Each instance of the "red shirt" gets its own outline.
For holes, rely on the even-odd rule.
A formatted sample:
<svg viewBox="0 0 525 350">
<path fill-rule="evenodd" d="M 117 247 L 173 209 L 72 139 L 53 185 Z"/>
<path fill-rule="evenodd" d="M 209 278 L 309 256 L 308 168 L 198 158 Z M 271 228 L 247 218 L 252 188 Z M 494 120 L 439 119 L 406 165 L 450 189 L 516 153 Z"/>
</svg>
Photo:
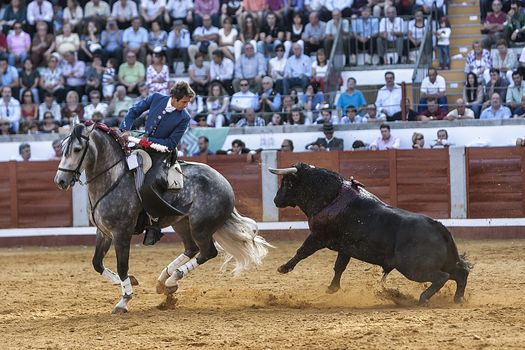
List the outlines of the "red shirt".
<svg viewBox="0 0 525 350">
<path fill-rule="evenodd" d="M 502 10 L 498 16 L 497 16 L 493 13 L 489 14 L 486 18 L 485 23 L 492 24 L 498 24 L 502 25 L 506 22 L 507 18 L 507 16 Z M 500 31 L 495 30 L 491 30 L 490 33 L 495 33 Z"/>
<path fill-rule="evenodd" d="M 433 113 L 428 110 L 428 107 L 422 114 L 429 118 L 433 117 L 433 119 L 442 120 L 447 114 L 447 112 L 440 108 L 439 108 L 434 112 Z"/>
</svg>

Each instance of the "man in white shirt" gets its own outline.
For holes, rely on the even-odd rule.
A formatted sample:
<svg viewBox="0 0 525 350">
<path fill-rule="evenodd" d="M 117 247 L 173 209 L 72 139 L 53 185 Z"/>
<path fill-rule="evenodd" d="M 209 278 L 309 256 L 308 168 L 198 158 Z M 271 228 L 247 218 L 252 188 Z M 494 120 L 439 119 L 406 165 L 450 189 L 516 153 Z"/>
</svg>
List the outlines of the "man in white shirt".
<svg viewBox="0 0 525 350">
<path fill-rule="evenodd" d="M 331 13 L 332 19 L 327 22 L 325 31 L 325 35 L 324 45 L 327 56 L 329 58 L 332 49 L 333 43 L 337 33 L 340 22 L 342 21 L 341 26 L 341 31 L 343 46 L 343 50 L 344 54 L 348 57 L 349 53 L 349 35 L 350 25 L 348 19 L 342 19 L 342 15 L 341 8 L 335 8 Z M 355 55 L 354 58 L 353 63 L 351 58 L 351 65 L 356 63 Z"/>
<path fill-rule="evenodd" d="M 239 83 L 240 89 L 237 93 L 233 94 L 230 104 L 230 109 L 238 115 L 232 115 L 231 122 L 235 123 L 243 116 L 239 113 L 244 113 L 249 108 L 256 110 L 258 109 L 258 100 L 257 95 L 249 90 L 249 81 L 246 79 L 241 79 Z"/>
<path fill-rule="evenodd" d="M 146 27 L 150 27 L 152 22 L 156 20 L 162 24 L 163 16 L 164 11 L 166 6 L 166 0 L 142 0 L 140 8 L 140 16 L 145 20 Z"/>
<path fill-rule="evenodd" d="M 474 119 L 474 113 L 471 109 L 467 108 L 465 102 L 462 98 L 458 98 L 456 102 L 456 109 L 455 109 L 448 113 L 446 117 L 444 119 L 448 120 L 465 119 Z"/>
<path fill-rule="evenodd" d="M 195 44 L 190 45 L 188 49 L 190 59 L 193 64 L 195 58 L 195 54 L 200 51 L 209 54 L 210 59 L 213 51 L 218 48 L 219 30 L 218 28 L 212 25 L 212 21 L 211 16 L 205 14 L 202 18 L 203 25 L 195 29 L 192 35 L 195 42 Z"/>
<path fill-rule="evenodd" d="M 402 90 L 400 86 L 395 83 L 395 76 L 393 72 L 389 71 L 385 73 L 385 77 L 386 85 L 379 89 L 376 101 L 375 103 L 379 112 L 384 113 L 387 117 L 392 117 L 393 115 L 401 110 L 400 106 L 402 98 Z"/>
<path fill-rule="evenodd" d="M 436 99 L 440 108 L 448 110 L 446 95 L 446 82 L 444 78 L 438 74 L 436 68 L 429 68 L 427 77 L 422 80 L 420 91 L 420 101 L 418 111 L 418 114 L 422 112 L 426 109 L 427 99 Z"/>
<path fill-rule="evenodd" d="M 405 63 L 407 59 L 403 55 L 403 40 L 404 36 L 403 27 L 403 19 L 397 16 L 397 12 L 395 7 L 391 6 L 387 10 L 387 16 L 381 19 L 379 27 L 379 36 L 377 41 L 378 47 L 378 53 L 382 64 L 396 64 L 400 62 Z M 395 44 L 396 52 L 398 56 L 398 62 L 389 62 L 386 54 L 387 52 L 388 46 L 394 44 Z"/>
<path fill-rule="evenodd" d="M 182 58 L 184 66 L 184 72 L 188 72 L 189 62 L 189 58 L 188 49 L 190 45 L 191 39 L 191 35 L 187 29 L 183 27 L 183 22 L 180 20 L 175 20 L 173 26 L 173 30 L 169 33 L 167 41 L 167 47 L 168 49 L 166 53 L 167 57 L 168 65 L 170 72 L 175 73 L 175 69 L 173 65 L 175 58 Z"/>
<path fill-rule="evenodd" d="M 56 122 L 61 122 L 61 110 L 60 106 L 56 101 L 53 93 L 46 91 L 44 94 L 44 102 L 41 103 L 38 108 L 38 115 L 39 121 L 44 121 L 44 114 L 47 112 L 51 112 Z"/>
<path fill-rule="evenodd" d="M 212 60 L 210 64 L 210 81 L 216 81 L 220 82 L 227 91 L 229 95 L 233 95 L 234 91 L 232 83 L 233 82 L 234 66 L 233 61 L 226 57 L 224 57 L 224 54 L 219 48 L 212 53 Z"/>
<path fill-rule="evenodd" d="M 164 20 L 167 25 L 172 21 L 178 20 L 182 20 L 187 26 L 192 27 L 194 22 L 193 17 L 193 11 L 194 5 L 192 0 L 168 0 L 166 6 L 164 14 Z"/>
<path fill-rule="evenodd" d="M 28 24 L 33 28 L 33 34 L 36 30 L 36 22 L 41 21 L 51 23 L 54 14 L 53 9 L 51 2 L 44 0 L 33 0 L 27 7 L 27 20 Z"/>
<path fill-rule="evenodd" d="M 119 29 L 126 29 L 130 27 L 132 19 L 138 16 L 137 4 L 131 0 L 118 0 L 113 4 L 111 16 L 116 18 L 118 25 Z"/>
<path fill-rule="evenodd" d="M 370 146 L 370 150 L 379 150 L 398 149 L 400 146 L 400 139 L 396 137 L 391 135 L 390 125 L 386 124 L 381 124 L 380 127 L 381 136 L 376 139 Z"/>
<path fill-rule="evenodd" d="M 19 101 L 12 97 L 12 92 L 11 87 L 5 85 L 2 89 L 2 97 L 0 100 L 0 117 L 4 117 L 8 119 L 11 123 L 11 127 L 14 132 L 18 133 L 20 119 L 21 117 L 21 110 Z"/>
<path fill-rule="evenodd" d="M 90 104 L 85 107 L 84 114 L 84 119 L 92 119 L 92 116 L 95 111 L 102 113 L 103 118 L 105 118 L 107 113 L 108 107 L 107 103 L 100 102 L 101 96 L 100 97 L 100 92 L 97 90 L 92 90 L 89 95 L 90 97 L 91 104 Z"/>
<path fill-rule="evenodd" d="M 103 21 L 110 16 L 111 12 L 109 4 L 105 1 L 101 0 L 91 0 L 85 5 L 84 12 L 84 17 L 87 19 L 93 19 L 99 21 Z"/>
<path fill-rule="evenodd" d="M 283 92 L 283 85 L 284 71 L 286 66 L 287 60 L 285 53 L 285 48 L 281 43 L 275 47 L 275 56 L 269 60 L 268 71 L 268 75 L 270 75 L 274 81 L 275 87 L 278 92 L 282 94 Z"/>
</svg>

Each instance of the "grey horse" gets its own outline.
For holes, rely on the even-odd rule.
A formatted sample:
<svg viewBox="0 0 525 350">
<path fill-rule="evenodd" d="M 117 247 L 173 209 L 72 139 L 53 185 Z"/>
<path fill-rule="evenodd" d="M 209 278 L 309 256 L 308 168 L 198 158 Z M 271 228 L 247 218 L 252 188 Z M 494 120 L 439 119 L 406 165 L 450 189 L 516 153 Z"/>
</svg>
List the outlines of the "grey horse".
<svg viewBox="0 0 525 350">
<path fill-rule="evenodd" d="M 112 313 L 128 312 L 128 304 L 133 295 L 132 282 L 133 278 L 128 275 L 128 263 L 131 239 L 142 206 L 135 188 L 133 172 L 129 170 L 121 141 L 116 133 L 104 125 L 88 123 L 75 126 L 70 135 L 64 142 L 64 153 L 54 180 L 55 184 L 62 190 L 66 190 L 78 182 L 81 172 L 85 170 L 88 185 L 90 217 L 92 222 L 96 227 L 96 247 L 92 262 L 95 270 L 111 283 L 122 286 L 122 296 Z M 228 181 L 214 169 L 202 163 L 188 163 L 182 166 L 185 177 L 184 188 L 178 192 L 170 194 L 169 202 L 188 209 L 187 215 L 163 218 L 160 222 L 161 227 L 172 226 L 183 242 L 185 251 L 161 271 L 157 281 L 157 293 L 170 295 L 177 290 L 179 280 L 192 270 L 218 255 L 215 242 L 224 250 L 226 257 L 224 267 L 229 260 L 233 259 L 237 262 L 232 274 L 236 275 L 253 265 L 260 265 L 267 252 L 267 247 L 271 246 L 258 234 L 256 222 L 251 219 L 241 216 L 234 207 L 234 192 Z M 117 260 L 117 274 L 104 266 L 103 260 L 113 241 Z"/>
</svg>

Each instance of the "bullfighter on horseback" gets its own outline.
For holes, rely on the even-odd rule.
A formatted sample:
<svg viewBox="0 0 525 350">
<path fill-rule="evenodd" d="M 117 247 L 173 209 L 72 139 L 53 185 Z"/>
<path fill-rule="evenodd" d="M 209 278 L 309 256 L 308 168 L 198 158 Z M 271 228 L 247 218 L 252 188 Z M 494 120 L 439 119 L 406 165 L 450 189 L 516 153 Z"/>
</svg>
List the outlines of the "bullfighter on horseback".
<svg viewBox="0 0 525 350">
<path fill-rule="evenodd" d="M 137 103 L 130 109 L 120 126 L 121 131 L 124 131 L 124 135 L 128 135 L 134 124 L 134 120 L 149 110 L 148 117 L 145 123 L 145 133 L 138 144 L 147 151 L 151 158 L 152 162 L 151 170 L 146 173 L 144 181 L 140 191 L 144 207 L 149 215 L 149 224 L 145 228 L 144 245 L 154 245 L 162 236 L 161 229 L 157 221 L 162 211 L 155 210 L 153 202 L 157 202 L 155 196 L 162 198 L 162 194 L 167 191 L 167 170 L 176 162 L 177 154 L 177 146 L 188 126 L 191 116 L 185 109 L 194 97 L 195 93 L 186 81 L 178 81 L 170 91 L 171 97 L 156 93 Z M 168 152 L 163 153 L 153 150 L 150 146 L 155 143 L 168 147 Z M 152 198 L 151 193 L 156 194 Z"/>
</svg>

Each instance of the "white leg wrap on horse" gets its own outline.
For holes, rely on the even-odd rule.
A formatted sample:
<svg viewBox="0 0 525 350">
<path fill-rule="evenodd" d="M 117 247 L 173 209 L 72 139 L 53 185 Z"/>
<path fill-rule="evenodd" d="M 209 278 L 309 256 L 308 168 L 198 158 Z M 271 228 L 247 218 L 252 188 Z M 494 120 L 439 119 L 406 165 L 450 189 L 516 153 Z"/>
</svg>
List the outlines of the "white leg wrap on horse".
<svg viewBox="0 0 525 350">
<path fill-rule="evenodd" d="M 129 277 L 122 281 L 121 283 L 122 295 L 132 295 L 133 293 L 133 291 L 130 278 Z"/>
<path fill-rule="evenodd" d="M 169 275 L 173 274 L 177 268 L 190 261 L 190 257 L 184 254 L 181 254 L 173 261 L 167 266 L 167 271 Z"/>
<path fill-rule="evenodd" d="M 194 258 L 192 259 L 183 265 L 178 268 L 177 269 L 177 276 L 179 271 L 182 275 L 180 278 L 181 278 L 188 273 L 197 267 L 198 265 L 196 258 Z"/>
<path fill-rule="evenodd" d="M 105 268 L 102 274 L 103 277 L 108 281 L 114 285 L 121 285 L 121 281 L 119 276 L 114 272 L 111 270 L 107 268 Z"/>
</svg>

